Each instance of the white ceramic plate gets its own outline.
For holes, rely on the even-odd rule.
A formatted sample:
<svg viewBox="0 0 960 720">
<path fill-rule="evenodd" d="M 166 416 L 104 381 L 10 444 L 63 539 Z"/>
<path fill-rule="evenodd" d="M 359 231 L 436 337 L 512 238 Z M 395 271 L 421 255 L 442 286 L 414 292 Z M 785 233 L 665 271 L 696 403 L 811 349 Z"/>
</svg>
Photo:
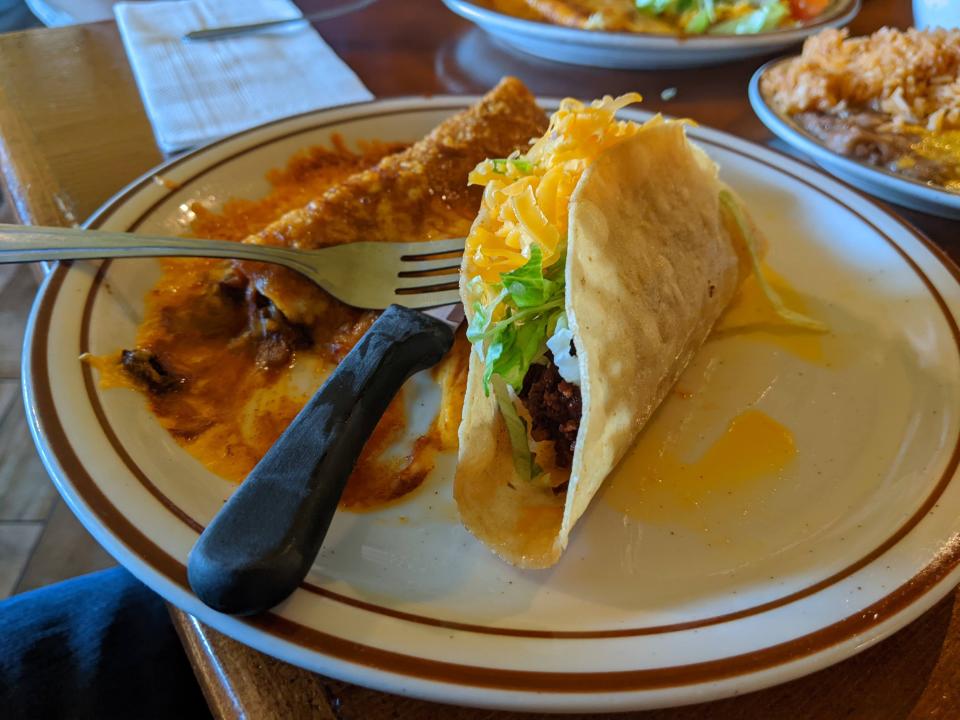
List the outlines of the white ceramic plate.
<svg viewBox="0 0 960 720">
<path fill-rule="evenodd" d="M 860 10 L 860 0 L 838 0 L 815 21 L 799 27 L 751 35 L 720 36 L 716 35 L 681 37 L 660 34 L 588 31 L 518 18 L 491 9 L 467 0 L 443 0 L 449 9 L 482 28 L 497 42 L 518 51 L 550 60 L 566 63 L 616 69 L 652 69 L 696 67 L 772 53 L 790 46 L 827 27 L 841 27 L 851 22 Z"/>
<path fill-rule="evenodd" d="M 759 408 L 792 430 L 799 454 L 782 472 L 687 503 L 661 495 L 666 505 L 640 522 L 618 510 L 607 486 L 582 519 L 561 562 L 549 572 L 519 571 L 497 560 L 458 525 L 451 495 L 452 457 L 443 458 L 423 489 L 396 507 L 364 514 L 339 513 L 307 582 L 289 600 L 262 617 L 243 619 L 222 616 L 201 604 L 188 589 L 184 564 L 190 547 L 233 488 L 195 462 L 161 429 L 138 392 L 100 389 L 77 354 L 114 352 L 132 341 L 145 294 L 159 273 L 150 259 L 59 266 L 44 283 L 31 317 L 24 353 L 24 391 L 33 433 L 47 468 L 70 507 L 111 554 L 163 597 L 234 638 L 294 664 L 363 685 L 450 703 L 530 710 L 623 710 L 689 703 L 741 693 L 788 680 L 848 657 L 909 623 L 947 593 L 960 579 L 960 484 L 955 479 L 960 429 L 960 373 L 957 271 L 909 227 L 859 194 L 802 163 L 722 133 L 700 127 L 688 130 L 723 167 L 724 177 L 745 197 L 772 242 L 769 263 L 807 297 L 808 309 L 834 329 L 821 340 L 825 360 L 812 364 L 756 333 L 735 334 L 708 342 L 653 423 L 678 430 L 681 448 L 691 459 L 743 409 Z M 229 197 L 265 194 L 265 170 L 284 165 L 294 151 L 341 133 L 348 142 L 363 138 L 413 141 L 473 98 L 435 97 L 374 102 L 289 118 L 224 140 L 163 165 L 156 171 L 180 187 L 174 191 L 147 176 L 128 186 L 93 217 L 92 227 L 158 233 L 180 233 L 187 201 L 199 199 L 215 207 Z M 414 395 L 430 405 L 430 382 L 420 375 Z M 619 472 L 615 487 L 636 480 Z M 414 410 L 415 423 L 430 410 Z"/>
<path fill-rule="evenodd" d="M 763 74 L 778 64 L 791 58 L 782 58 L 766 64 L 757 70 L 751 79 L 748 91 L 750 103 L 758 117 L 768 129 L 784 141 L 810 156 L 813 160 L 833 174 L 862 190 L 894 203 L 939 216 L 950 218 L 960 218 L 960 192 L 951 192 L 835 153 L 791 120 L 777 112 L 767 103 L 760 90 L 760 82 Z"/>
</svg>

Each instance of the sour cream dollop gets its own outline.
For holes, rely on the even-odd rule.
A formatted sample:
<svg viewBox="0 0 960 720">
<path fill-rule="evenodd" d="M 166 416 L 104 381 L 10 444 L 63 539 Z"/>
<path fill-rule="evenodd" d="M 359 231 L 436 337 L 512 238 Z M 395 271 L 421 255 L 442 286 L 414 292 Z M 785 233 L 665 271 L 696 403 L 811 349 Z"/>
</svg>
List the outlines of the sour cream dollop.
<svg viewBox="0 0 960 720">
<path fill-rule="evenodd" d="M 572 353 L 573 345 L 573 334 L 568 325 L 565 313 L 559 319 L 553 335 L 547 340 L 546 345 L 553 355 L 554 361 L 560 375 L 564 380 L 579 386 L 580 380 L 579 362 L 576 356 Z"/>
</svg>

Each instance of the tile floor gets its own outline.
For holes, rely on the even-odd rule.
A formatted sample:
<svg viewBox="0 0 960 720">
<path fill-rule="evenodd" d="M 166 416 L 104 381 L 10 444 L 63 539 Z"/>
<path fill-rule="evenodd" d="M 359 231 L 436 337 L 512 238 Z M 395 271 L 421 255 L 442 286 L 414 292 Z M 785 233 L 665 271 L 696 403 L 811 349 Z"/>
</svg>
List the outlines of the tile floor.
<svg viewBox="0 0 960 720">
<path fill-rule="evenodd" d="M 34 267 L 15 265 L 0 265 L 0 600 L 8 596 L 113 565 L 113 561 L 86 532 L 59 497 L 40 462 L 26 424 L 20 388 L 20 353 L 25 325 L 38 284 Z M 13 222 L 8 210 L 0 203 L 0 222 Z"/>
</svg>

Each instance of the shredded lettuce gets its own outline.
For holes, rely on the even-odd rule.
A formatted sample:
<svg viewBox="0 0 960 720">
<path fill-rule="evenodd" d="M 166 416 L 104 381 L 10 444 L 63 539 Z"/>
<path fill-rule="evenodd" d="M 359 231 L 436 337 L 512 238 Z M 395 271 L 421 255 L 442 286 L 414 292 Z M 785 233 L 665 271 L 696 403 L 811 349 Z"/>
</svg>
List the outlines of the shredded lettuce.
<svg viewBox="0 0 960 720">
<path fill-rule="evenodd" d="M 706 32 L 711 25 L 717 21 L 714 0 L 697 0 L 697 9 L 687 20 L 683 28 L 684 32 L 688 34 L 702 34 Z"/>
<path fill-rule="evenodd" d="M 695 12 L 684 24 L 683 31 L 688 34 L 702 34 L 706 32 L 713 20 L 708 12 L 702 9 Z"/>
<path fill-rule="evenodd" d="M 545 270 L 542 265 L 542 253 L 538 245 L 532 245 L 528 262 L 515 270 L 501 275 L 501 282 L 493 287 L 494 298 L 485 304 L 479 301 L 473 303 L 473 314 L 467 330 L 467 339 L 478 348 L 485 364 L 484 389 L 489 396 L 491 380 L 496 374 L 518 393 L 531 363 L 540 357 L 564 307 L 564 257 Z M 478 278 L 471 282 L 483 282 Z"/>
<path fill-rule="evenodd" d="M 635 0 L 635 4 L 638 9 L 657 15 L 668 13 L 678 13 L 688 8 L 686 7 L 692 4 L 692 0 Z"/>
<path fill-rule="evenodd" d="M 739 204 L 729 190 L 721 190 L 720 195 L 720 204 L 733 218 L 743 238 L 750 258 L 751 266 L 758 284 L 777 315 L 786 322 L 796 327 L 817 332 L 825 332 L 829 329 L 825 324 L 806 315 L 788 308 L 780 296 L 767 280 L 764 275 L 760 264 L 760 255 L 756 239 L 749 224 L 744 217 Z"/>
<path fill-rule="evenodd" d="M 505 382 L 499 377 L 494 377 L 491 382 L 500 413 L 503 418 L 511 444 L 513 464 L 518 475 L 525 480 L 532 480 L 544 471 L 535 463 L 533 454 L 529 446 L 527 424 L 517 411 L 515 403 Z"/>
<path fill-rule="evenodd" d="M 485 303 L 478 300 L 472 304 L 473 314 L 467 330 L 467 337 L 484 359 L 483 388 L 488 397 L 492 388 L 511 443 L 514 465 L 519 476 L 528 482 L 543 472 L 535 463 L 529 445 L 527 426 L 519 414 L 510 391 L 519 392 L 530 365 L 544 355 L 547 339 L 553 335 L 559 318 L 564 314 L 564 279 L 565 255 L 547 268 L 543 268 L 543 255 L 539 246 L 533 243 L 530 247 L 530 257 L 524 265 L 500 276 L 500 282 L 488 289 L 479 275 L 470 281 L 468 296 L 483 297 L 492 292 L 494 296 Z"/>
<path fill-rule="evenodd" d="M 755 34 L 777 28 L 783 20 L 791 16 L 790 7 L 786 0 L 750 0 L 755 9 L 742 15 L 718 22 L 717 4 L 725 9 L 738 5 L 736 0 L 634 0 L 635 6 L 639 11 L 655 16 L 667 16 L 668 20 L 675 22 L 685 34 Z"/>
<path fill-rule="evenodd" d="M 494 172 L 506 174 L 509 165 L 513 166 L 522 173 L 528 173 L 532 171 L 533 166 L 531 162 L 521 157 L 509 158 L 495 159 L 491 160 Z"/>
<path fill-rule="evenodd" d="M 762 5 L 746 15 L 719 23 L 709 29 L 709 34 L 733 34 L 738 35 L 762 33 L 778 27 L 783 20 L 790 16 L 790 7 L 782 0 L 775 0 Z"/>
</svg>

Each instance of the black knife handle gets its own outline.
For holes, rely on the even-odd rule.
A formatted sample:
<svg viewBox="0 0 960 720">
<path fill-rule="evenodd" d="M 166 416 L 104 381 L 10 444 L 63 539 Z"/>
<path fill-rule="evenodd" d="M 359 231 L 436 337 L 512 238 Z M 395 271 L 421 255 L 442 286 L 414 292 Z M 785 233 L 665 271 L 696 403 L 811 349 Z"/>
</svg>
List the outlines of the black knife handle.
<svg viewBox="0 0 960 720">
<path fill-rule="evenodd" d="M 393 304 L 378 318 L 248 476 L 202 534 L 188 557 L 188 579 L 196 595 L 207 605 L 226 614 L 246 615 L 265 611 L 291 594 L 305 577 L 320 548 L 348 478 L 365 443 L 405 380 L 413 373 L 436 364 L 452 346 L 453 330 L 446 324 L 420 312 Z"/>
</svg>

